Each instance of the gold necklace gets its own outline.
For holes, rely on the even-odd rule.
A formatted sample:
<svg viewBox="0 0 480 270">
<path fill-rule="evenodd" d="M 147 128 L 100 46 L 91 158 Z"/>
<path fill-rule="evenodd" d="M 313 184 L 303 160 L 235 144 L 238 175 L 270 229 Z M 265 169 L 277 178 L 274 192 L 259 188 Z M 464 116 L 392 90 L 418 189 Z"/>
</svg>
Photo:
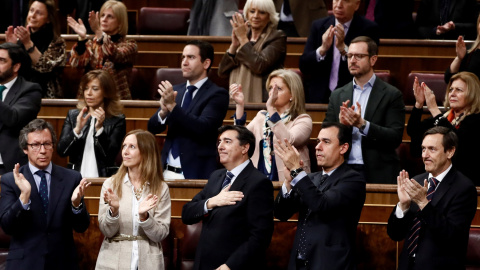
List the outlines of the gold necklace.
<svg viewBox="0 0 480 270">
<path fill-rule="evenodd" d="M 146 183 L 145 182 L 142 186 L 137 189 L 134 186 L 134 193 L 137 200 L 137 201 L 140 200 L 140 199 L 142 196 L 144 188 Z"/>
</svg>

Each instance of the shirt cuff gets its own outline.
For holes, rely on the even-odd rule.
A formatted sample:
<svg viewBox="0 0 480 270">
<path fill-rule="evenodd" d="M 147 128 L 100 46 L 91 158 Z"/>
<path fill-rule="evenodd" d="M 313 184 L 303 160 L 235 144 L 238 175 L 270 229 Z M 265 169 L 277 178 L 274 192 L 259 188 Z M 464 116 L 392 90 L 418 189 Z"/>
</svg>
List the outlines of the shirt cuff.
<svg viewBox="0 0 480 270">
<path fill-rule="evenodd" d="M 207 199 L 204 204 L 204 213 L 202 214 L 206 215 L 204 214 L 209 214 L 207 213 L 213 209 L 209 209 L 207 208 L 207 204 L 209 200 L 210 199 Z"/>
<path fill-rule="evenodd" d="M 235 113 L 233 116 L 234 120 L 234 124 L 236 125 L 243 126 L 246 124 L 246 117 L 247 115 L 245 111 L 242 117 L 238 119 Z"/>
<path fill-rule="evenodd" d="M 290 194 L 292 190 L 291 188 L 290 191 L 287 191 L 286 185 L 284 180 L 284 182 L 282 186 L 282 194 L 283 198 L 289 198 L 290 196 Z"/>
<path fill-rule="evenodd" d="M 400 205 L 400 203 L 397 203 L 396 211 L 395 212 L 395 216 L 399 219 L 403 218 L 408 211 L 409 209 L 404 210 L 406 211 L 401 210 Z"/>
<path fill-rule="evenodd" d="M 108 215 L 110 219 L 115 220 L 119 219 L 119 212 L 117 216 L 113 217 L 112 214 L 111 209 L 108 209 Z"/>
<path fill-rule="evenodd" d="M 306 172 L 304 171 L 300 172 L 291 182 L 291 186 L 294 187 L 300 180 L 306 176 L 307 176 Z"/>
<path fill-rule="evenodd" d="M 77 139 L 80 139 L 83 135 L 83 130 L 79 133 L 81 134 L 77 134 L 75 131 L 75 129 L 71 130 L 73 131 L 74 135 Z"/>
<path fill-rule="evenodd" d="M 28 203 L 24 204 L 23 203 L 19 197 L 19 200 L 21 204 L 23 209 L 26 210 L 30 210 L 30 208 L 31 200 L 29 199 Z"/>
<path fill-rule="evenodd" d="M 97 137 L 100 136 L 103 132 L 104 131 L 104 127 L 103 126 L 96 132 L 95 136 Z"/>
<path fill-rule="evenodd" d="M 370 122 L 365 120 L 366 124 L 365 128 L 362 130 L 364 131 L 360 130 L 359 130 L 361 134 L 361 135 L 365 136 L 368 135 L 369 128 L 370 126 Z"/>
<path fill-rule="evenodd" d="M 317 62 L 323 61 L 324 60 L 326 55 L 325 56 L 321 56 L 320 53 L 320 48 L 321 47 L 317 48 L 316 53 L 316 58 Z"/>
<path fill-rule="evenodd" d="M 160 113 L 160 112 L 156 115 L 158 115 L 158 122 L 163 125 L 167 122 L 166 121 L 167 117 L 164 119 L 161 118 Z"/>
</svg>

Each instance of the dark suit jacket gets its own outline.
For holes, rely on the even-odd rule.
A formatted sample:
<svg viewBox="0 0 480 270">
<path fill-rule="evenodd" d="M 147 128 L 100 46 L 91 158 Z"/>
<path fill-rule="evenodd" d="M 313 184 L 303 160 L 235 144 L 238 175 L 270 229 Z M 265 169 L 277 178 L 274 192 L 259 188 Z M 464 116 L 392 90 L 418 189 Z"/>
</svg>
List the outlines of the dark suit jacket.
<svg viewBox="0 0 480 270">
<path fill-rule="evenodd" d="M 396 208 L 394 208 L 388 222 L 387 232 L 391 239 L 398 241 L 403 240 L 409 236 L 413 221 L 416 215 L 422 223 L 419 237 L 417 254 L 414 269 L 425 270 L 432 269 L 450 269 L 465 269 L 465 259 L 469 234 L 470 225 L 476 211 L 477 203 L 477 193 L 472 181 L 456 170 L 452 168 L 445 177 L 436 190 L 430 203 L 429 202 L 421 212 L 416 204 L 412 202 L 409 210 L 402 219 L 396 218 L 395 213 Z M 399 260 L 399 270 L 407 269 L 408 255 L 408 248 L 404 246 L 402 253 Z M 423 186 L 424 179 L 427 179 L 429 173 L 423 173 L 413 178 Z M 405 246 L 409 242 L 405 239 Z"/>
<path fill-rule="evenodd" d="M 181 103 L 186 90 L 186 83 L 174 86 L 174 90 L 178 92 L 176 99 L 177 105 L 167 118 L 164 126 L 158 120 L 158 115 L 159 109 L 156 114 L 151 117 L 148 123 L 148 130 L 154 134 L 160 133 L 168 129 L 166 140 L 162 152 L 162 162 L 166 165 L 167 157 L 172 145 L 173 140 L 180 140 L 180 158 L 184 175 L 186 179 L 207 179 L 210 175 L 217 167 L 216 155 L 217 155 L 216 145 L 218 134 L 218 129 L 223 123 L 229 103 L 229 96 L 228 91 L 218 86 L 208 79 L 197 92 L 186 112 L 181 107 Z"/>
<path fill-rule="evenodd" d="M 405 106 L 403 100 L 402 93 L 395 87 L 383 81 L 377 77 L 373 86 L 366 108 L 361 109 L 366 110 L 364 119 L 370 122 L 369 132 L 367 136 L 362 136 L 362 151 L 364 163 L 366 170 L 367 183 L 396 183 L 396 177 L 400 169 L 399 159 L 395 151 L 402 141 L 405 119 Z M 324 122 L 339 122 L 340 107 L 344 101 L 349 100 L 352 105 L 353 95 L 353 83 L 352 81 L 345 86 L 334 91 L 330 99 L 326 116 Z"/>
<path fill-rule="evenodd" d="M 440 0 L 422 0 L 418 8 L 415 22 L 418 29 L 419 38 L 428 39 L 451 39 L 456 40 L 459 35 L 464 35 L 466 40 L 475 40 L 477 36 L 476 29 L 478 12 L 477 1 L 475 0 L 451 0 L 448 21 L 453 21 L 455 24 L 455 29 L 442 35 L 436 35 L 436 27 L 441 24 L 440 17 L 441 13 L 440 12 L 442 1 Z"/>
<path fill-rule="evenodd" d="M 73 215 L 71 200 L 72 193 L 81 181 L 81 176 L 78 172 L 55 165 L 53 165 L 49 199 L 48 217 L 43 212 L 43 208 L 38 190 L 29 167 L 26 165 L 21 167 L 20 171 L 31 184 L 30 210 L 24 210 L 19 199 L 20 191 L 16 185 L 12 173 L 8 173 L 2 176 L 1 181 L 0 220 L 2 229 L 8 234 L 12 236 L 7 261 L 7 270 L 27 269 L 31 270 L 38 269 L 79 269 L 77 261 L 77 255 L 74 243 L 72 229 L 78 232 L 83 232 L 88 228 L 90 221 L 84 202 L 80 213 Z"/>
<path fill-rule="evenodd" d="M 103 126 L 104 130 L 99 136 L 95 136 L 95 130 L 94 133 L 94 145 L 95 157 L 97 162 L 99 177 L 107 177 L 116 172 L 114 168 L 115 164 L 115 160 L 121 148 L 126 132 L 126 126 L 125 115 L 122 114 L 118 116 L 107 117 L 104 121 Z M 69 156 L 69 165 L 73 164 L 73 169 L 80 171 L 84 153 L 85 145 L 90 125 L 90 119 L 84 127 L 82 136 L 78 138 L 74 135 L 73 130 L 76 126 L 77 122 L 77 117 L 80 111 L 77 109 L 71 109 L 68 113 L 64 123 L 59 141 L 57 147 L 57 152 L 61 157 Z"/>
<path fill-rule="evenodd" d="M 237 177 L 229 190 L 243 192 L 244 196 L 242 200 L 231 206 L 216 207 L 204 216 L 204 205 L 207 199 L 217 195 L 221 191 L 221 186 L 226 174 L 226 169 L 217 170 L 213 173 L 202 191 L 195 196 L 192 201 L 184 205 L 182 213 L 182 219 L 185 224 L 191 224 L 203 221 L 201 236 L 197 248 L 194 269 L 214 269 L 225 263 L 233 270 L 242 269 L 265 269 L 265 252 L 269 245 L 273 232 L 273 186 L 271 182 L 250 163 Z"/>
<path fill-rule="evenodd" d="M 288 269 L 296 269 L 295 265 L 301 230 L 305 229 L 306 237 L 308 269 L 328 270 L 341 269 L 356 269 L 355 254 L 355 246 L 357 226 L 366 195 L 366 183 L 364 177 L 344 163 L 335 170 L 319 188 L 313 182 L 319 183 L 322 172 L 312 173 L 300 180 L 293 188 L 289 198 L 284 198 L 281 190 L 275 201 L 274 216 L 282 221 L 288 220 L 294 213 L 299 212 L 298 224 Z M 311 212 L 306 220 L 306 214 Z"/>
<path fill-rule="evenodd" d="M 295 27 L 300 37 L 307 37 L 309 33 L 310 28 L 313 21 L 328 16 L 327 8 L 325 4 L 324 0 L 312 0 L 308 1 L 296 0 L 289 0 L 289 2 Z M 284 2 L 284 0 L 274 0 L 276 9 L 280 14 L 282 5 Z"/>
<path fill-rule="evenodd" d="M 9 90 L 4 101 L 0 101 L 0 153 L 7 171 L 12 171 L 15 163 L 26 164 L 27 162 L 27 157 L 20 148 L 18 141 L 20 130 L 34 118 L 35 120 L 40 109 L 42 93 L 40 85 L 26 81 L 26 80 L 19 76 L 16 81 Z"/>
<path fill-rule="evenodd" d="M 305 89 L 307 103 L 328 103 L 331 92 L 329 88 L 330 75 L 333 59 L 333 53 L 334 43 L 329 49 L 323 61 L 317 62 L 316 51 L 322 44 L 322 36 L 330 25 L 335 25 L 335 16 L 331 16 L 320 19 L 313 22 L 304 50 L 299 62 L 299 68 L 304 75 L 306 84 Z M 360 16 L 355 14 L 353 18 L 344 41 L 347 47 L 353 39 L 358 36 L 368 36 L 379 43 L 379 30 L 377 24 Z M 341 87 L 351 81 L 353 77 L 349 73 L 347 60 L 340 60 L 338 83 L 336 88 Z"/>
<path fill-rule="evenodd" d="M 380 30 L 380 38 L 416 38 L 416 32 L 412 16 L 412 13 L 414 9 L 414 0 L 393 1 L 389 0 L 376 0 L 375 4 L 374 13 L 375 21 L 378 25 Z M 366 0 L 365 4 L 366 10 L 371 0 Z"/>
</svg>

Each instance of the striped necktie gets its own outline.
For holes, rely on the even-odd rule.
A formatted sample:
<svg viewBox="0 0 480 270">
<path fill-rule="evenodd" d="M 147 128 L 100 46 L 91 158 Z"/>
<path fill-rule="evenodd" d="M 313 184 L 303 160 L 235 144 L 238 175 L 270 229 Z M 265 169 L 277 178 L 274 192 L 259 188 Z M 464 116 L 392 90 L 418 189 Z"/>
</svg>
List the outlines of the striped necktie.
<svg viewBox="0 0 480 270">
<path fill-rule="evenodd" d="M 407 247 L 408 252 L 409 256 L 414 256 L 417 251 L 418 247 L 419 235 L 421 227 L 421 222 L 416 216 L 413 221 L 413 225 L 411 229 L 410 228 L 409 239 L 408 237 L 409 244 Z M 432 177 L 428 180 L 430 184 L 430 186 L 427 191 L 427 201 L 431 201 L 435 192 L 437 186 L 439 182 L 438 180 Z"/>
<path fill-rule="evenodd" d="M 230 184 L 232 179 L 234 176 L 234 174 L 229 171 L 227 171 L 226 176 L 222 184 L 222 190 L 228 185 Z"/>
</svg>

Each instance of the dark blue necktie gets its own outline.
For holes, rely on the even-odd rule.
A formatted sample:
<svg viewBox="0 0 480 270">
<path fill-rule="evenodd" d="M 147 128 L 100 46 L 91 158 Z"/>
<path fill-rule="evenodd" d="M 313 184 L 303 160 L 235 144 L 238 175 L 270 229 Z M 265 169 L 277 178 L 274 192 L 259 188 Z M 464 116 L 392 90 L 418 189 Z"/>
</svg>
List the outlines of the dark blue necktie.
<svg viewBox="0 0 480 270">
<path fill-rule="evenodd" d="M 408 249 L 409 256 L 413 256 L 416 252 L 418 247 L 418 239 L 420 232 L 421 226 L 421 222 L 416 216 L 414 219 L 412 228 L 410 230 L 408 241 L 409 241 L 409 245 L 407 247 L 407 251 Z M 430 186 L 427 191 L 427 196 L 426 196 L 428 201 L 432 201 L 433 195 L 439 182 L 438 180 L 432 177 L 432 178 L 428 179 Z"/>
<path fill-rule="evenodd" d="M 226 176 L 222 184 L 222 190 L 228 185 L 230 184 L 232 179 L 234 176 L 234 174 L 229 171 L 227 171 Z"/>
<path fill-rule="evenodd" d="M 192 100 L 193 93 L 197 88 L 197 87 L 193 85 L 189 85 L 187 88 L 187 90 L 185 93 L 182 105 L 181 106 L 181 107 L 185 112 L 190 105 Z M 178 139 L 174 139 L 171 149 L 172 155 L 175 160 L 180 154 L 180 146 L 179 141 Z"/>
<path fill-rule="evenodd" d="M 46 171 L 40 170 L 35 173 L 36 174 L 41 177 L 40 185 L 39 188 L 39 192 L 42 202 L 44 209 L 44 213 L 47 214 L 48 206 L 49 202 L 48 197 L 48 191 L 47 182 L 45 172 Z"/>
</svg>

